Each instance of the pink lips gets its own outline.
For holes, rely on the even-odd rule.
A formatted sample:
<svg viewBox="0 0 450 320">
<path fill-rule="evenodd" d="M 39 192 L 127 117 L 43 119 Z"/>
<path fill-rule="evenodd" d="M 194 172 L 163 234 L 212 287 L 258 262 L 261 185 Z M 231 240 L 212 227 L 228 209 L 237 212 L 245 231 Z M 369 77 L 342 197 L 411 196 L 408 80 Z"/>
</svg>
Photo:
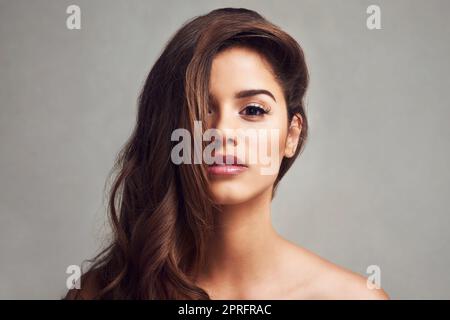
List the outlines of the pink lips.
<svg viewBox="0 0 450 320">
<path fill-rule="evenodd" d="M 208 173 L 215 175 L 235 175 L 240 173 L 248 169 L 248 167 L 244 164 L 238 164 L 243 162 L 241 161 L 237 161 L 239 160 L 236 156 L 224 155 L 223 156 L 223 164 L 213 164 L 208 166 Z M 228 158 L 228 161 L 225 160 Z M 231 164 L 227 164 L 227 162 L 229 163 Z"/>
</svg>

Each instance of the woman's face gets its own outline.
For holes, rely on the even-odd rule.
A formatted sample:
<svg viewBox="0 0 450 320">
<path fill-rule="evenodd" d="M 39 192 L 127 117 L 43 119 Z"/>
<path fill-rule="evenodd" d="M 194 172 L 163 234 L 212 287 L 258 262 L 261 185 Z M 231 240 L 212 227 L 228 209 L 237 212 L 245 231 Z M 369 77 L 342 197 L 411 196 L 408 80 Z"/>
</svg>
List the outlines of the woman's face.
<svg viewBox="0 0 450 320">
<path fill-rule="evenodd" d="M 294 117 L 288 125 L 287 108 L 282 89 L 276 80 L 269 62 L 256 51 L 243 47 L 233 47 L 225 50 L 216 55 L 212 63 L 209 88 L 210 102 L 207 124 L 209 129 L 216 129 L 222 134 L 219 140 L 224 143 L 211 155 L 236 155 L 245 163 L 245 167 L 231 173 L 223 174 L 224 168 L 215 168 L 209 167 L 208 174 L 212 193 L 217 204 L 225 205 L 238 204 L 249 200 L 269 190 L 271 191 L 279 170 L 282 159 L 293 155 L 296 149 L 301 128 L 301 118 Z M 254 92 L 248 95 L 248 90 L 264 90 L 264 92 Z M 241 132 L 235 131 L 241 128 Z"/>
</svg>

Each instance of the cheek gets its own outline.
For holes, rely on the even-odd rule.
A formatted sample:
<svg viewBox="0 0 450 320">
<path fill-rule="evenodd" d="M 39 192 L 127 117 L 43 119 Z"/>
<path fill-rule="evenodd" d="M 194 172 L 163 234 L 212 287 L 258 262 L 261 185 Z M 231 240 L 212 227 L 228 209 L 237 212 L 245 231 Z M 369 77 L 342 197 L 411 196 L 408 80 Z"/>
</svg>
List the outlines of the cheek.
<svg viewBox="0 0 450 320">
<path fill-rule="evenodd" d="M 259 146 L 262 150 L 262 154 L 266 157 L 265 161 L 260 161 L 259 166 L 260 168 L 269 167 L 269 166 L 277 168 L 277 172 L 272 173 L 277 176 L 279 167 L 283 159 L 285 151 L 287 134 L 287 126 L 283 120 L 284 119 L 278 119 L 278 121 L 272 125 L 272 127 L 266 131 L 266 133 L 263 138 L 264 142 Z M 258 158 L 261 159 L 261 156 Z M 269 158 L 270 160 L 270 165 L 269 162 Z"/>
<path fill-rule="evenodd" d="M 251 159 L 256 159 L 258 160 L 251 162 L 261 166 L 267 165 L 268 160 L 264 158 L 270 158 L 271 161 L 281 164 L 281 161 L 284 154 L 286 143 L 288 127 L 286 123 L 287 121 L 286 117 L 279 116 L 264 124 L 264 128 L 257 129 L 258 132 L 255 137 L 249 138 L 245 143 L 245 150 Z"/>
<path fill-rule="evenodd" d="M 285 154 L 286 143 L 288 130 L 287 125 L 281 131 L 280 129 L 279 142 L 279 148 L 278 148 L 280 160 L 280 165 L 282 160 Z"/>
</svg>

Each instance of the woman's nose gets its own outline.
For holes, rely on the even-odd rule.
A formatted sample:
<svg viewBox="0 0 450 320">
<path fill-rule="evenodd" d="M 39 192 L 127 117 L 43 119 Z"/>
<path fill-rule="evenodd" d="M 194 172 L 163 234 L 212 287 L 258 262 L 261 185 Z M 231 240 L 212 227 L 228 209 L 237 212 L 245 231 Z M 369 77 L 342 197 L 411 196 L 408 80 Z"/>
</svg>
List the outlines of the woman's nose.
<svg viewBox="0 0 450 320">
<path fill-rule="evenodd" d="M 223 145 L 231 144 L 232 145 L 236 145 L 237 141 L 236 136 L 236 131 L 239 127 L 239 125 L 234 116 L 233 116 L 231 111 L 224 110 L 220 110 L 212 113 L 209 117 L 210 118 L 209 123 L 209 128 L 217 130 L 216 134 L 219 138 Z"/>
</svg>

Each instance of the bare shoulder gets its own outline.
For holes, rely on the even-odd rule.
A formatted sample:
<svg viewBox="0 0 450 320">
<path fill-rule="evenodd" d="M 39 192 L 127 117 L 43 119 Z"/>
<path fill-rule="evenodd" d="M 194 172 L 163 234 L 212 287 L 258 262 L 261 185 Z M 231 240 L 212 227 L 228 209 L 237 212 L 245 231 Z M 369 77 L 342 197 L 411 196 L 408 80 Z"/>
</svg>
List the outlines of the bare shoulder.
<svg viewBox="0 0 450 320">
<path fill-rule="evenodd" d="M 99 289 L 96 278 L 97 273 L 94 271 L 87 271 L 81 278 L 80 284 L 80 288 L 76 290 L 76 288 L 68 290 L 65 297 L 63 297 L 63 300 L 90 300 L 95 299 L 96 294 L 97 294 Z"/>
<path fill-rule="evenodd" d="M 316 294 L 321 298 L 325 299 L 360 300 L 386 300 L 390 298 L 382 288 L 373 288 L 368 285 L 367 278 L 361 275 L 325 260 L 323 263 L 322 271 L 321 275 L 318 275 L 315 285 Z"/>
<path fill-rule="evenodd" d="M 386 300 L 390 298 L 382 288 L 371 288 L 367 283 L 367 278 L 350 270 L 344 268 L 325 259 L 310 251 L 295 245 L 293 252 L 297 257 L 291 261 L 296 261 L 296 263 L 302 271 L 297 273 L 300 280 L 296 290 L 296 299 L 351 300 Z"/>
</svg>

